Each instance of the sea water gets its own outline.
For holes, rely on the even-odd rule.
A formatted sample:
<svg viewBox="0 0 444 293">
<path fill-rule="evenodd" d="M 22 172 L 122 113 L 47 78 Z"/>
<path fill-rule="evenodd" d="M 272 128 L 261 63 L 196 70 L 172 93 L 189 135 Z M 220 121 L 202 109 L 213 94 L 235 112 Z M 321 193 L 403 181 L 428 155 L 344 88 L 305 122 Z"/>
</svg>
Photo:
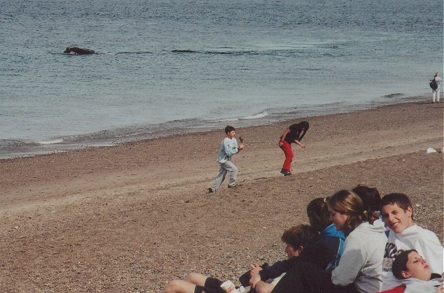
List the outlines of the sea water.
<svg viewBox="0 0 444 293">
<path fill-rule="evenodd" d="M 442 1 L 392 0 L 279 0 L 273 1 L 243 0 L 0 0 L 0 158 L 5 158 L 101 145 L 111 145 L 123 142 L 188 132 L 222 128 L 229 124 L 238 127 L 266 123 L 318 114 L 341 112 L 387 104 L 429 98 L 428 80 L 443 67 L 443 32 L 442 25 L 443 5 Z M 97 51 L 95 55 L 71 55 L 62 53 L 69 46 L 85 47 Z"/>
</svg>

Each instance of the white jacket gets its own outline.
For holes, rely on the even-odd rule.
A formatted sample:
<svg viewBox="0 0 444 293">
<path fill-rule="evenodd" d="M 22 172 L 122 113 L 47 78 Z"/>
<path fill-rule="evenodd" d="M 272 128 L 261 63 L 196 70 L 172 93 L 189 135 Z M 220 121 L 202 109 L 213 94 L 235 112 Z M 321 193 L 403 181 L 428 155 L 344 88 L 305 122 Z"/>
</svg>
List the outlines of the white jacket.
<svg viewBox="0 0 444 293">
<path fill-rule="evenodd" d="M 395 278 L 392 272 L 392 265 L 396 252 L 400 250 L 406 250 L 413 249 L 417 250 L 418 254 L 425 258 L 430 267 L 432 272 L 443 272 L 443 253 L 444 249 L 435 233 L 429 230 L 420 227 L 416 225 L 407 228 L 403 231 L 399 233 L 396 233 L 390 229 L 384 255 L 382 278 L 383 284 L 382 289 L 387 290 L 395 287 L 401 285 L 401 281 Z"/>
<path fill-rule="evenodd" d="M 405 286 L 406 284 L 406 290 L 405 288 L 404 293 L 435 293 L 437 289 L 439 286 L 443 286 L 443 279 L 441 278 L 437 279 L 433 279 L 429 281 L 424 281 L 417 279 L 413 278 L 403 279 L 402 282 Z"/>
<path fill-rule="evenodd" d="M 384 250 L 387 239 L 384 232 L 384 227 L 380 225 L 372 225 L 365 221 L 356 228 L 346 237 L 344 251 L 341 257 L 338 266 L 332 271 L 332 281 L 334 285 L 345 286 L 349 284 L 354 283 L 355 288 L 360 292 L 371 293 L 380 291 L 382 283 L 381 277 L 382 267 L 382 261 L 384 254 Z"/>
</svg>

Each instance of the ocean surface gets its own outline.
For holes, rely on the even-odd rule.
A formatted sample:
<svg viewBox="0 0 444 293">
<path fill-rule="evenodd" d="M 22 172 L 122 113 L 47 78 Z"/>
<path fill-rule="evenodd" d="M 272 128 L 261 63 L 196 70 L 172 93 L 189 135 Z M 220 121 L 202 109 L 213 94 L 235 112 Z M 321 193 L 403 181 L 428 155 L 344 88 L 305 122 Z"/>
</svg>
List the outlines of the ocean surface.
<svg viewBox="0 0 444 293">
<path fill-rule="evenodd" d="M 113 145 L 123 142 L 188 132 L 222 128 L 229 124 L 238 127 L 268 123 L 310 115 L 342 112 L 388 104 L 428 99 L 431 94 L 428 82 L 436 71 L 443 71 L 443 2 L 433 0 L 279 0 L 273 1 L 243 0 L 0 0 L 0 159 L 103 145 Z M 77 46 L 96 50 L 94 55 L 62 54 L 67 46 Z"/>
</svg>

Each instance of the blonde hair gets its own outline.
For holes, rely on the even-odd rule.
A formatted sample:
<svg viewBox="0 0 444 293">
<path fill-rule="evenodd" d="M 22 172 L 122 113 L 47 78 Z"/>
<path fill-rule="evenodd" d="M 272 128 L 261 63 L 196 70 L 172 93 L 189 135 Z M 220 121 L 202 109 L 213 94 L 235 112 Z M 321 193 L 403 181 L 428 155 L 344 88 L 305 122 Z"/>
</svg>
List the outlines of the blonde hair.
<svg viewBox="0 0 444 293">
<path fill-rule="evenodd" d="M 328 201 L 328 206 L 333 210 L 339 213 L 349 215 L 349 216 L 344 225 L 343 229 L 345 233 L 349 233 L 362 223 L 365 218 L 364 207 L 363 202 L 360 197 L 353 192 L 348 190 L 341 190 L 332 196 Z"/>
</svg>

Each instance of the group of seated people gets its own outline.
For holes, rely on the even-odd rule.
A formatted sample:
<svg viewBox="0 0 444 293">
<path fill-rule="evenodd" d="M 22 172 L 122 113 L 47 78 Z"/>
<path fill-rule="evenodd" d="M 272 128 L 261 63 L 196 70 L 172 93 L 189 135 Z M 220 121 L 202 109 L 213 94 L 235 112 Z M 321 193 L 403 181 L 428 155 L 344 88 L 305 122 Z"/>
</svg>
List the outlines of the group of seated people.
<svg viewBox="0 0 444 293">
<path fill-rule="evenodd" d="M 276 262 L 272 265 L 254 263 L 250 265 L 250 270 L 239 279 L 242 285 L 233 292 L 268 293 L 318 293 L 322 292 L 343 293 L 365 293 L 388 292 L 421 293 L 444 293 L 443 278 L 443 247 L 436 234 L 429 230 L 421 228 L 413 222 L 413 206 L 407 195 L 399 193 L 386 194 L 382 199 L 377 189 L 364 186 L 358 186 L 350 190 L 341 190 L 330 197 L 313 199 L 306 207 L 310 225 L 299 225 L 292 227 L 284 232 L 281 239 L 286 245 L 285 249 L 288 259 Z M 196 273 L 190 273 L 185 280 L 173 280 L 164 288 L 164 293 L 220 293 L 227 292 L 221 286 L 221 280 Z"/>
</svg>

